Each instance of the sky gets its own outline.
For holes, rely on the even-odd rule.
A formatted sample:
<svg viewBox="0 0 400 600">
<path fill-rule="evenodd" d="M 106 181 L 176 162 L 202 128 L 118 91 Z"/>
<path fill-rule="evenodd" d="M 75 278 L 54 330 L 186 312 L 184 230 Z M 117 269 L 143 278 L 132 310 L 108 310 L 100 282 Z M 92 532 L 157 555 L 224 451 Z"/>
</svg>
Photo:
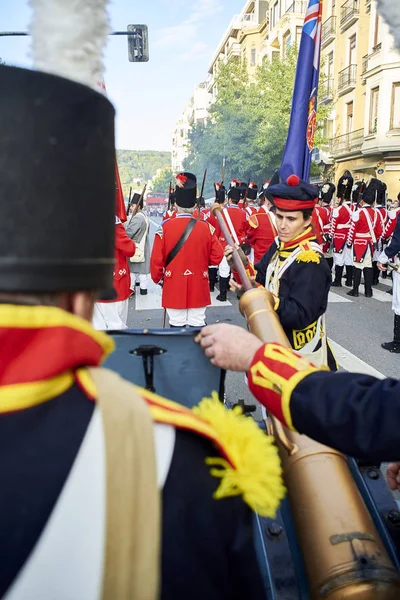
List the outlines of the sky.
<svg viewBox="0 0 400 600">
<path fill-rule="evenodd" d="M 120 149 L 147 150 L 171 150 L 171 138 L 175 125 L 198 83 L 205 80 L 209 66 L 218 45 L 233 16 L 240 13 L 246 0 L 140 0 L 139 0 L 114 0 L 108 5 L 112 30 L 125 30 L 128 24 L 148 24 L 150 59 L 148 63 L 132 63 L 128 61 L 127 41 L 125 37 L 116 36 L 110 37 L 105 55 L 105 81 L 107 92 L 117 111 L 116 124 L 116 146 Z M 0 31 L 27 31 L 31 13 L 28 0 L 0 0 Z M 30 68 L 32 64 L 29 53 L 29 37 L 0 37 L 0 56 L 6 63 Z"/>
</svg>

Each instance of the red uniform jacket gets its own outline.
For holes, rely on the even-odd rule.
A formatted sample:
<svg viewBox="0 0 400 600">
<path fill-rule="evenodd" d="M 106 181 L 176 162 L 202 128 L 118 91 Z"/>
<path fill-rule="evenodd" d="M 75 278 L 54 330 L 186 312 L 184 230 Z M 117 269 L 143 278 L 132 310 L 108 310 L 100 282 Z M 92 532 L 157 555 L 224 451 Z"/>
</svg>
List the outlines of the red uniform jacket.
<svg viewBox="0 0 400 600">
<path fill-rule="evenodd" d="M 386 241 L 390 239 L 394 232 L 398 217 L 400 213 L 400 208 L 396 208 L 398 209 L 393 209 L 387 212 L 387 220 L 386 225 L 384 231 L 382 235 L 383 240 Z"/>
<path fill-rule="evenodd" d="M 236 205 L 230 205 L 222 210 L 222 214 L 224 217 L 225 222 L 230 232 L 234 242 L 241 244 L 247 240 L 247 215 L 244 210 L 243 210 Z M 212 221 L 210 218 L 209 221 L 212 225 L 216 224 L 216 233 L 222 245 L 226 246 L 226 241 L 224 237 L 217 221 Z"/>
<path fill-rule="evenodd" d="M 221 261 L 224 255 L 222 247 L 214 233 L 214 228 L 206 222 L 198 220 L 189 237 L 182 248 L 165 269 L 165 263 L 167 256 L 176 244 L 183 232 L 191 216 L 186 214 L 179 214 L 175 219 L 166 221 L 161 226 L 156 233 L 150 261 L 151 276 L 154 282 L 158 283 L 163 279 L 162 305 L 166 308 L 179 309 L 198 308 L 208 306 L 211 301 L 208 277 L 208 267 L 218 265 Z"/>
<path fill-rule="evenodd" d="M 353 257 L 355 262 L 361 262 L 365 256 L 369 247 L 373 254 L 375 244 L 382 234 L 382 222 L 376 210 L 370 206 L 364 206 L 352 214 L 352 223 L 348 238 L 348 245 L 353 244 Z"/>
<path fill-rule="evenodd" d="M 252 215 L 247 222 L 247 238 L 254 251 L 254 263 L 258 263 L 269 249 L 277 235 L 277 231 L 272 214 L 263 206 L 259 210 L 257 214 Z"/>
<path fill-rule="evenodd" d="M 313 211 L 313 215 L 312 223 L 314 230 L 316 236 L 318 241 L 322 246 L 323 252 L 325 253 L 329 251 L 330 241 L 326 241 L 326 236 L 328 236 L 330 231 L 331 223 L 331 217 L 332 213 L 330 208 L 316 205 Z"/>
<path fill-rule="evenodd" d="M 125 300 L 130 297 L 131 291 L 130 287 L 131 283 L 131 279 L 128 258 L 134 256 L 136 248 L 135 243 L 128 236 L 120 220 L 116 225 L 115 234 L 115 266 L 113 274 L 113 286 L 118 296 L 111 302 L 116 302 Z"/>
<path fill-rule="evenodd" d="M 247 213 L 247 218 L 258 212 L 258 208 L 254 205 L 247 205 L 244 209 L 245 213 Z"/>
<path fill-rule="evenodd" d="M 202 220 L 206 220 L 207 218 L 208 209 L 206 207 L 202 207 L 200 210 L 197 208 L 194 209 L 193 214 L 193 218 L 199 219 Z"/>
<path fill-rule="evenodd" d="M 162 219 L 163 221 L 169 219 L 175 218 L 177 213 L 176 212 L 175 210 L 167 210 L 163 216 Z"/>
<path fill-rule="evenodd" d="M 330 231 L 330 236 L 333 240 L 334 251 L 337 253 L 342 253 L 347 240 L 351 225 L 352 209 L 350 203 L 345 203 L 333 209 Z"/>
</svg>

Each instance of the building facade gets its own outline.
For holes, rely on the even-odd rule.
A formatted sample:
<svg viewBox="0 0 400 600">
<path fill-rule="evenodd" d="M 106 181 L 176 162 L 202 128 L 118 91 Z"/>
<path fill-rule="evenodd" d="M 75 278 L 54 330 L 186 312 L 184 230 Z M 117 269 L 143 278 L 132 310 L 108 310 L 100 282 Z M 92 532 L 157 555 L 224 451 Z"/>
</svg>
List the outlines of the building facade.
<svg viewBox="0 0 400 600">
<path fill-rule="evenodd" d="M 204 124 L 208 117 L 208 108 L 210 104 L 211 98 L 206 82 L 203 82 L 198 85 L 189 101 L 185 107 L 182 115 L 176 125 L 175 131 L 173 133 L 172 140 L 171 167 L 173 172 L 176 173 L 183 170 L 183 162 L 189 153 L 189 134 L 194 124 Z"/>
<path fill-rule="evenodd" d="M 381 178 L 387 185 L 389 198 L 395 197 L 400 191 L 400 53 L 394 49 L 394 41 L 386 25 L 379 15 L 374 0 L 349 0 L 337 6 L 335 0 L 328 0 L 324 7 L 322 37 L 322 66 L 326 79 L 319 92 L 319 102 L 332 102 L 332 113 L 325 123 L 325 133 L 330 140 L 327 163 L 333 163 L 333 167 L 327 166 L 327 172 L 337 180 L 347 168 L 352 172 L 356 181 L 369 180 L 371 176 Z"/>
</svg>

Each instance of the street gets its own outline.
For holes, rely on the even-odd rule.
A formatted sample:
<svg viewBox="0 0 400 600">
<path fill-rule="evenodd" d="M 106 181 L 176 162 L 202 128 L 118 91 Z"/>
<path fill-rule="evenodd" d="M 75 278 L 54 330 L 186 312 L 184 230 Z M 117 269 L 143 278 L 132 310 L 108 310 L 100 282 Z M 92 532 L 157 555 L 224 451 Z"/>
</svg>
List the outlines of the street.
<svg viewBox="0 0 400 600">
<path fill-rule="evenodd" d="M 340 369 L 365 373 L 379 377 L 389 376 L 398 377 L 400 356 L 384 351 L 379 344 L 384 341 L 391 341 L 393 334 L 393 314 L 391 308 L 391 296 L 385 292 L 390 289 L 391 279 L 382 280 L 374 292 L 374 297 L 370 299 L 364 298 L 362 285 L 359 298 L 352 298 L 345 295 L 349 288 L 331 288 L 327 316 L 327 329 L 332 348 Z M 161 288 L 153 283 L 149 277 L 149 291 L 147 296 L 136 295 L 130 302 L 128 328 L 161 328 L 163 321 L 163 311 L 161 307 Z M 245 327 L 245 322 L 238 309 L 238 300 L 234 294 L 229 293 L 229 302 L 221 303 L 215 300 L 218 290 L 212 294 L 212 305 L 207 310 L 207 323 L 226 322 Z M 227 401 L 234 402 L 242 398 L 246 403 L 254 404 L 245 383 L 243 374 L 229 373 L 226 382 Z M 151 242 L 161 220 L 152 216 L 150 230 Z M 260 413 L 257 409 L 256 419 L 260 419 Z"/>
</svg>

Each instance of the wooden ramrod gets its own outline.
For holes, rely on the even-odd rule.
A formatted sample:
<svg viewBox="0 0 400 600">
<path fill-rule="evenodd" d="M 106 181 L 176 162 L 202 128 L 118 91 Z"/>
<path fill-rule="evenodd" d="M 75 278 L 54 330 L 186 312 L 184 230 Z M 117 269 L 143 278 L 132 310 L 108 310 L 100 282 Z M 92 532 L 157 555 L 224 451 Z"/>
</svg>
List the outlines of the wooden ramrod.
<svg viewBox="0 0 400 600">
<path fill-rule="evenodd" d="M 400 575 L 392 563 L 349 469 L 345 456 L 339 452 L 283 427 L 276 419 L 269 417 L 283 466 L 285 482 L 299 545 L 306 568 L 311 599 L 346 600 L 394 600 L 400 598 Z M 254 288 L 249 280 L 239 255 L 235 249 L 234 256 L 235 268 L 239 274 L 246 290 L 240 300 L 240 311 L 246 317 L 249 330 L 264 342 L 277 342 L 286 347 L 290 345 L 273 307 L 274 303 L 272 295 L 263 288 Z M 228 244 L 235 247 L 228 230 L 219 205 L 213 205 L 212 210 L 217 218 L 223 234 Z"/>
</svg>

